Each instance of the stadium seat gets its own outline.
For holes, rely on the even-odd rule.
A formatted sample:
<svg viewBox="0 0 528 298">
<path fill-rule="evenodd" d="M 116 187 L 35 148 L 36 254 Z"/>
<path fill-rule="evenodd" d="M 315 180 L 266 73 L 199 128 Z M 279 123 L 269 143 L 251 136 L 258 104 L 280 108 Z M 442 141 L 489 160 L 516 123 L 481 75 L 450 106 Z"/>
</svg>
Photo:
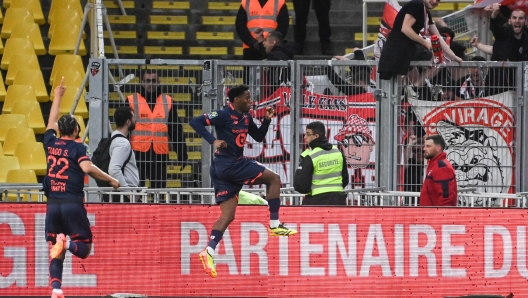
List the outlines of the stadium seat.
<svg viewBox="0 0 528 298">
<path fill-rule="evenodd" d="M 191 160 L 201 160 L 201 152 L 199 151 L 195 152 L 188 152 L 188 159 Z"/>
<path fill-rule="evenodd" d="M 187 1 L 153 1 L 153 9 L 158 9 L 179 10 L 186 10 L 190 9 L 190 3 Z"/>
<path fill-rule="evenodd" d="M 0 38 L 0 55 L 3 54 L 4 48 L 3 42 Z"/>
<path fill-rule="evenodd" d="M 3 77 L 0 71 L 0 102 L 4 102 L 6 93 L 6 91 Z"/>
<path fill-rule="evenodd" d="M 12 85 L 15 78 L 16 74 L 19 70 L 31 70 L 40 71 L 40 67 L 37 56 L 34 54 L 16 54 L 11 57 L 11 59 L 6 76 L 5 81 L 5 85 Z"/>
<path fill-rule="evenodd" d="M 35 23 L 32 12 L 26 8 L 13 8 L 6 11 L 0 35 L 2 39 L 6 39 L 10 38 L 12 30 L 16 24 L 21 23 Z"/>
<path fill-rule="evenodd" d="M 49 101 L 49 96 L 45 84 L 42 72 L 38 70 L 31 70 L 26 69 L 18 71 L 13 82 L 13 85 L 28 85 L 33 87 L 36 97 L 39 102 L 45 102 Z"/>
<path fill-rule="evenodd" d="M 208 2 L 208 9 L 211 10 L 233 10 L 237 11 L 238 10 L 240 6 L 240 2 Z"/>
<path fill-rule="evenodd" d="M 10 128 L 17 127 L 22 127 L 27 128 L 28 126 L 26 118 L 24 115 L 14 114 L 0 114 L 0 145 L 4 146 L 3 145 L 3 143 L 7 134 L 7 132 Z"/>
<path fill-rule="evenodd" d="M 2 108 L 2 113 L 10 114 L 15 102 L 22 101 L 33 101 L 37 102 L 37 98 L 33 87 L 29 85 L 12 85 L 8 87 L 5 99 L 4 104 Z"/>
<path fill-rule="evenodd" d="M 77 43 L 78 36 L 81 29 L 79 25 L 74 24 L 70 24 L 67 26 L 58 26 L 54 29 L 53 36 L 50 42 L 48 51 L 50 55 L 69 54 L 74 54 Z M 87 51 L 83 40 L 81 39 L 79 47 L 77 54 L 83 56 L 87 54 Z"/>
<path fill-rule="evenodd" d="M 4 17 L 3 16 L 2 10 L 0 8 L 0 24 L 3 24 Z"/>
<path fill-rule="evenodd" d="M 65 79 L 64 83 L 67 88 L 71 87 L 72 88 L 77 88 L 82 85 L 85 75 L 85 71 L 83 70 L 81 71 L 77 69 L 62 69 L 56 71 L 55 75 L 55 79 L 52 85 L 52 90 L 54 90 L 60 83 L 63 76 Z M 51 94 L 51 100 L 55 99 L 54 98 L 54 92 L 52 91 Z"/>
<path fill-rule="evenodd" d="M 86 70 L 84 66 L 82 61 L 81 56 L 77 55 L 62 54 L 60 55 L 56 55 L 54 61 L 50 77 L 49 84 L 53 86 L 55 76 L 59 71 L 66 70 L 75 70 L 78 72 L 84 73 Z"/>
<path fill-rule="evenodd" d="M 188 20 L 187 16 L 162 15 L 150 15 L 150 24 L 157 25 L 186 25 L 188 24 Z"/>
<path fill-rule="evenodd" d="M 136 24 L 136 16 L 134 15 L 127 16 L 119 15 L 108 15 L 108 17 L 110 24 Z"/>
<path fill-rule="evenodd" d="M 147 39 L 152 40 L 185 40 L 185 32 L 181 32 L 161 31 L 148 31 L 147 34 Z"/>
<path fill-rule="evenodd" d="M 116 1 L 112 0 L 105 0 L 107 1 L 103 1 L 103 3 L 107 9 L 115 9 L 120 8 Z M 123 8 L 128 9 L 133 9 L 135 8 L 135 4 L 134 1 L 121 1 Z"/>
<path fill-rule="evenodd" d="M 43 42 L 42 36 L 38 25 L 34 23 L 19 23 L 14 26 L 11 32 L 11 38 L 25 38 L 30 39 L 33 43 L 34 48 L 37 55 L 45 55 L 47 52 Z"/>
<path fill-rule="evenodd" d="M 137 32 L 135 31 L 112 31 L 114 39 L 136 39 L 137 37 Z M 104 38 L 109 38 L 109 34 L 108 31 L 104 31 L 103 34 Z"/>
<path fill-rule="evenodd" d="M 46 23 L 40 2 L 40 0 L 11 0 L 11 4 L 9 9 L 18 8 L 24 8 L 28 9 L 32 11 L 34 20 L 36 24 L 42 25 Z"/>
<path fill-rule="evenodd" d="M 64 8 L 60 8 L 62 9 L 57 9 L 54 15 L 56 16 L 58 20 L 62 21 L 58 22 L 51 23 L 48 32 L 48 38 L 52 38 L 55 28 L 61 25 L 63 26 L 66 24 L 72 24 L 80 26 L 82 23 L 83 14 L 79 15 L 75 10 Z M 86 36 L 86 35 L 83 31 L 83 37 L 85 40 Z"/>
<path fill-rule="evenodd" d="M 184 52 L 183 51 L 182 47 L 176 47 L 156 46 L 144 46 L 144 50 L 145 54 L 156 55 L 180 55 Z"/>
<path fill-rule="evenodd" d="M 82 17 L 83 15 L 83 9 L 81 5 L 81 1 L 79 0 L 53 0 L 51 4 L 50 10 L 48 16 L 48 23 L 50 24 L 54 23 L 52 21 L 54 17 L 55 12 L 59 9 L 67 9 L 72 11 L 78 15 Z"/>
<path fill-rule="evenodd" d="M 189 93 L 174 93 L 172 96 L 173 101 L 176 102 L 190 102 L 191 100 L 191 94 Z"/>
<path fill-rule="evenodd" d="M 189 54 L 192 55 L 227 55 L 227 47 L 189 47 Z"/>
<path fill-rule="evenodd" d="M 38 183 L 35 171 L 28 169 L 13 169 L 8 171 L 6 177 L 6 183 L 17 184 L 34 184 Z M 20 189 L 21 196 L 18 196 L 15 192 L 9 193 L 7 197 L 7 201 L 15 201 L 28 202 L 30 195 L 28 194 L 22 194 L 25 192 L 29 192 L 29 189 Z M 38 196 L 36 193 L 31 195 L 31 201 L 35 202 L 38 201 Z"/>
<path fill-rule="evenodd" d="M 18 158 L 14 156 L 0 156 L 0 165 L 2 165 L 0 168 L 0 183 L 5 183 L 6 181 L 7 175 L 10 170 L 15 170 L 20 169 Z"/>
<path fill-rule="evenodd" d="M 46 130 L 46 126 L 43 117 L 42 111 L 40 105 L 37 101 L 33 101 L 19 101 L 15 102 L 11 110 L 11 114 L 18 114 L 25 115 L 27 120 L 28 127 L 33 129 L 35 133 L 39 134 L 43 134 Z"/>
<path fill-rule="evenodd" d="M 15 151 L 15 155 L 19 160 L 20 169 L 27 169 L 34 170 L 37 175 L 42 176 L 46 174 L 47 169 L 47 165 L 46 156 L 44 148 L 43 143 L 39 142 L 20 142 L 17 146 Z"/>
<path fill-rule="evenodd" d="M 116 46 L 119 55 L 120 54 L 137 54 L 138 52 L 137 46 L 118 46 L 120 45 Z M 105 46 L 105 53 L 113 53 L 114 51 L 112 47 L 110 46 Z"/>
<path fill-rule="evenodd" d="M 236 16 L 202 16 L 202 24 L 205 25 L 216 25 L 214 26 L 221 25 L 233 25 L 235 24 Z"/>
<path fill-rule="evenodd" d="M 6 42 L 3 55 L 2 56 L 0 68 L 4 70 L 7 70 L 12 56 L 18 54 L 36 54 L 32 41 L 25 38 L 9 38 Z"/>
<path fill-rule="evenodd" d="M 232 32 L 196 32 L 196 40 L 234 40 L 234 33 Z"/>
<path fill-rule="evenodd" d="M 73 105 L 75 100 L 75 97 L 79 89 L 80 88 L 72 86 L 67 88 L 65 92 L 59 108 L 59 113 L 62 115 L 66 114 L 70 114 Z M 86 91 L 82 92 L 74 113 L 75 115 L 79 115 L 85 119 L 89 118 L 88 117 L 88 111 L 87 106 L 85 100 L 85 92 Z"/>
<path fill-rule="evenodd" d="M 3 151 L 3 149 L 1 145 L 0 147 L 0 156 L 4 156 Z"/>
<path fill-rule="evenodd" d="M 36 142 L 34 131 L 30 128 L 16 127 L 9 129 L 5 138 L 3 146 L 4 155 L 9 156 L 14 156 L 16 147 L 17 147 L 18 143 L 23 142 Z"/>
</svg>

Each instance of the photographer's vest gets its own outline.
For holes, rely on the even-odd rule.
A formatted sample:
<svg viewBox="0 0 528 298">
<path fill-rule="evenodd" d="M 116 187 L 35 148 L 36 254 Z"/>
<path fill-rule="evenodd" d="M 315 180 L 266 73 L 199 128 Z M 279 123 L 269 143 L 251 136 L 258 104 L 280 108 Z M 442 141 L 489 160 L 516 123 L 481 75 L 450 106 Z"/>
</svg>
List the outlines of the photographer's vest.
<svg viewBox="0 0 528 298">
<path fill-rule="evenodd" d="M 319 147 L 312 150 L 306 150 L 300 155 L 303 157 L 310 156 L 312 160 L 314 171 L 313 170 L 312 180 L 311 195 L 314 195 L 331 192 L 343 192 L 343 186 L 342 172 L 344 161 L 342 154 L 336 146 L 332 146 L 331 150 L 326 151 Z"/>
<path fill-rule="evenodd" d="M 148 103 L 141 95 L 136 93 L 127 97 L 130 106 L 134 111 L 136 119 L 136 126 L 134 131 L 132 131 L 130 141 L 133 150 L 142 152 L 146 152 L 150 150 L 152 144 L 155 154 L 169 154 L 168 128 L 167 124 L 172 106 L 172 98 L 164 94 L 158 95 L 153 111 L 151 111 Z"/>
<path fill-rule="evenodd" d="M 254 38 L 257 39 L 257 34 L 254 33 L 258 28 L 262 28 L 264 32 L 263 35 L 265 39 L 269 32 L 275 31 L 278 26 L 277 19 L 278 14 L 280 10 L 285 4 L 285 0 L 269 0 L 262 8 L 258 0 L 242 0 L 241 4 L 247 14 L 247 27 Z M 243 43 L 243 48 L 249 48 L 249 46 Z"/>
</svg>

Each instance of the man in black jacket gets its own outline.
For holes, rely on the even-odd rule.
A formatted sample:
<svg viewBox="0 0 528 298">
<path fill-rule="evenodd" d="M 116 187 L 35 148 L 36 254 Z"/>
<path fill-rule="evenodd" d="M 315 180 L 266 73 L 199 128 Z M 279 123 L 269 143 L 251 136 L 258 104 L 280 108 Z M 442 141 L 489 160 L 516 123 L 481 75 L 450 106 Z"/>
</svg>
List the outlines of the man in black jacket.
<svg viewBox="0 0 528 298">
<path fill-rule="evenodd" d="M 259 49 L 264 56 L 267 57 L 267 61 L 276 61 L 293 60 L 293 51 L 283 44 L 283 35 L 278 31 L 271 31 L 264 39 L 262 32 L 257 35 L 257 37 L 259 44 Z M 289 67 L 269 67 L 265 70 L 265 74 L 266 81 L 263 85 L 264 89 L 264 98 L 270 95 L 282 84 L 287 84 L 290 80 L 290 71 Z"/>
<path fill-rule="evenodd" d="M 492 12 L 490 19 L 490 30 L 492 31 L 495 41 L 493 45 L 493 49 L 491 61 L 528 61 L 528 35 L 523 29 L 525 24 L 526 16 L 525 12 L 520 9 L 513 10 L 508 20 L 508 25 L 504 27 L 504 19 L 500 14 L 500 3 L 495 3 L 485 9 Z M 490 89 L 489 95 L 500 93 L 508 90 L 508 87 L 514 87 L 516 79 L 514 69 L 502 69 L 492 68 L 490 71 L 489 85 Z"/>
<path fill-rule="evenodd" d="M 319 121 L 308 123 L 306 130 L 305 139 L 310 148 L 304 151 L 301 155 L 301 163 L 294 176 L 294 189 L 297 191 L 306 195 L 303 201 L 303 205 L 347 205 L 347 195 L 343 191 L 349 182 L 348 170 L 344 154 L 335 146 L 329 143 L 326 137 L 326 130 L 324 124 Z"/>
</svg>

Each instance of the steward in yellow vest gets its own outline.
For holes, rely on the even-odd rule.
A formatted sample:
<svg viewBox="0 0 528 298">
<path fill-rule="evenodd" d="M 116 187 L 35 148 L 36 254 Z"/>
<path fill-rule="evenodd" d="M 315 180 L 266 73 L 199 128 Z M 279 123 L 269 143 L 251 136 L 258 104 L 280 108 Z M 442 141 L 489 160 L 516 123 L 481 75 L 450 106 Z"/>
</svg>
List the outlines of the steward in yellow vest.
<svg viewBox="0 0 528 298">
<path fill-rule="evenodd" d="M 295 173 L 294 180 L 294 189 L 300 193 L 307 194 L 302 205 L 346 205 L 346 195 L 343 190 L 349 184 L 349 176 L 344 154 L 335 146 L 329 143 L 326 137 L 326 130 L 322 122 L 316 121 L 307 125 L 305 139 L 310 148 L 304 151 L 301 155 L 301 160 L 300 165 Z"/>
</svg>

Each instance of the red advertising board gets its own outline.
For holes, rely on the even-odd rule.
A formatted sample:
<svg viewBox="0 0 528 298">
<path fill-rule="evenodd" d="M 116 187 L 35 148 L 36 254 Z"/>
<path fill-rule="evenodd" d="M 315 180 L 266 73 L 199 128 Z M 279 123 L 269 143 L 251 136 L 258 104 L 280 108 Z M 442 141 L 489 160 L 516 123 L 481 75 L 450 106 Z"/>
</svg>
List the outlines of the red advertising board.
<svg viewBox="0 0 528 298">
<path fill-rule="evenodd" d="M 299 234 L 289 238 L 267 237 L 268 212 L 265 206 L 240 206 L 236 218 L 224 235 L 216 256 L 218 279 L 209 278 L 203 271 L 197 253 L 206 246 L 210 229 L 219 213 L 218 206 L 186 205 L 88 204 L 87 208 L 94 235 L 93 253 L 85 261 L 68 255 L 64 266 L 63 288 L 67 296 L 102 296 L 117 292 L 140 293 L 149 296 L 213 296 L 247 297 L 256 296 L 353 297 L 433 297 L 458 296 L 479 293 L 522 296 L 528 293 L 526 222 L 528 210 L 515 209 L 320 207 L 285 207 L 281 209 L 281 219 L 299 230 Z M 1 203 L 0 209 L 0 296 L 49 296 L 48 275 L 48 245 L 44 240 L 43 230 L 46 206 L 42 204 L 13 204 Z"/>
</svg>

